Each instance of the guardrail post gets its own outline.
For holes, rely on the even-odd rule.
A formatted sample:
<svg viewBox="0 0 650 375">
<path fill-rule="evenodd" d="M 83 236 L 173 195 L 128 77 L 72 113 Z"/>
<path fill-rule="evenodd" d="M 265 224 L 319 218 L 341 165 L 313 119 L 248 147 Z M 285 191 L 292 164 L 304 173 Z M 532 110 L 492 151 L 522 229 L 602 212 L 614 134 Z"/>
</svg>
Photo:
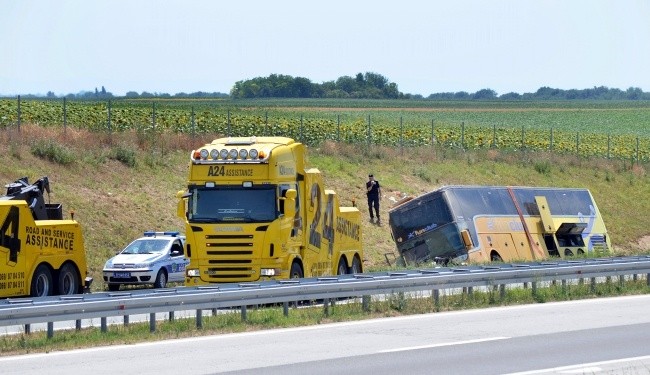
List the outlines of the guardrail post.
<svg viewBox="0 0 650 375">
<path fill-rule="evenodd" d="M 247 320 L 247 307 L 246 305 L 242 305 L 241 308 L 241 320 L 244 322 L 248 321 Z"/>
<path fill-rule="evenodd" d="M 500 287 L 500 298 L 503 300 L 505 298 L 506 290 L 506 286 L 505 284 L 501 284 Z"/>
<path fill-rule="evenodd" d="M 283 315 L 286 317 L 288 317 L 289 313 L 289 302 L 285 301 L 284 303 L 283 301 Z"/>
<path fill-rule="evenodd" d="M 619 286 L 622 287 L 624 285 L 625 281 L 625 276 L 623 275 L 619 275 Z"/>
<path fill-rule="evenodd" d="M 124 326 L 128 326 L 129 324 L 129 315 L 124 315 L 123 320 L 123 322 Z"/>
<path fill-rule="evenodd" d="M 366 312 L 370 311 L 370 296 L 366 295 L 365 295 L 363 296 L 362 297 L 362 310 Z"/>
<path fill-rule="evenodd" d="M 54 331 L 53 326 L 53 322 L 48 322 L 47 325 L 47 338 L 49 339 L 53 338 Z"/>
<path fill-rule="evenodd" d="M 24 332 L 27 336 L 28 335 L 31 333 L 31 328 L 30 324 L 25 324 L 24 328 Z"/>
<path fill-rule="evenodd" d="M 535 296 L 537 293 L 537 282 L 531 282 L 532 295 Z"/>
<path fill-rule="evenodd" d="M 434 306 L 436 311 L 439 311 L 440 307 L 440 293 L 439 289 L 434 289 L 432 294 L 433 298 Z"/>
<path fill-rule="evenodd" d="M 170 322 L 175 320 L 175 313 L 174 311 L 170 311 L 169 314 L 169 320 Z"/>
<path fill-rule="evenodd" d="M 647 287 L 648 285 L 650 288 L 650 273 L 646 274 Z"/>
<path fill-rule="evenodd" d="M 100 329 L 102 333 L 106 333 L 107 331 L 107 317 L 101 317 L 100 322 Z"/>
<path fill-rule="evenodd" d="M 328 317 L 329 315 L 329 306 L 330 300 L 329 298 L 325 298 L 323 301 L 324 312 L 324 316 Z"/>
<path fill-rule="evenodd" d="M 591 289 L 590 287 L 591 293 L 595 293 L 596 285 L 596 279 L 597 278 L 593 277 L 590 279 Z"/>
<path fill-rule="evenodd" d="M 565 293 L 566 293 L 567 289 L 567 281 L 563 279 L 561 283 L 562 285 L 562 292 Z"/>
<path fill-rule="evenodd" d="M 203 327 L 202 318 L 202 310 L 200 309 L 199 308 L 196 312 L 196 325 L 197 329 L 201 329 Z"/>
<path fill-rule="evenodd" d="M 149 321 L 150 331 L 152 333 L 156 331 L 156 314 L 154 313 L 150 313 Z"/>
<path fill-rule="evenodd" d="M 217 315 L 217 308 L 212 308 L 212 315 L 215 316 Z"/>
<path fill-rule="evenodd" d="M 80 331 L 82 327 L 82 320 L 77 318 L 76 323 L 75 329 L 78 331 Z"/>
</svg>

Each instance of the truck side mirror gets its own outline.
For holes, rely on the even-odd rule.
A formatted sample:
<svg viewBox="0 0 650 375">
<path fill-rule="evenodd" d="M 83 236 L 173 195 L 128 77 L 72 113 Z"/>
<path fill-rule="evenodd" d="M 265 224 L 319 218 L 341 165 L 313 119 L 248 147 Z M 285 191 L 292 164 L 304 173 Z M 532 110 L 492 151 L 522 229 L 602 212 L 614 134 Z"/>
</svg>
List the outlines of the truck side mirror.
<svg viewBox="0 0 650 375">
<path fill-rule="evenodd" d="M 187 198 L 186 193 L 185 191 L 178 191 L 176 195 L 178 199 L 177 208 L 177 217 L 185 219 L 186 217 L 186 208 L 185 210 Z"/>
<path fill-rule="evenodd" d="M 297 191 L 294 189 L 288 189 L 285 193 L 285 197 L 283 198 L 284 202 L 284 213 L 285 217 L 294 217 L 296 213 L 296 203 Z"/>
</svg>

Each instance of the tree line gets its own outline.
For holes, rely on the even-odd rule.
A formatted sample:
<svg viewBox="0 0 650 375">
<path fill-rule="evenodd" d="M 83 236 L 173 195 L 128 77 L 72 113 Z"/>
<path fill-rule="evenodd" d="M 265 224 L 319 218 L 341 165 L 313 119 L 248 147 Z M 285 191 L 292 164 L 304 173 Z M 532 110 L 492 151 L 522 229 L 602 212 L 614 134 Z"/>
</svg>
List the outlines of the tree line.
<svg viewBox="0 0 650 375">
<path fill-rule="evenodd" d="M 315 83 L 307 78 L 276 74 L 236 82 L 229 94 L 217 92 L 200 92 L 172 94 L 128 91 L 123 98 L 135 99 L 140 98 L 221 98 L 244 99 L 275 98 L 325 98 L 348 99 L 424 99 L 422 95 L 399 92 L 397 84 L 380 74 L 371 72 L 358 73 L 354 76 L 342 76 L 334 81 Z M 602 86 L 585 89 L 576 89 L 564 90 L 545 86 L 532 93 L 521 93 L 511 92 L 499 95 L 494 90 L 487 88 L 471 93 L 465 91 L 432 93 L 426 99 L 435 100 L 650 100 L 650 92 L 643 92 L 639 87 L 631 87 L 625 90 Z M 116 97 L 102 86 L 100 90 L 88 91 L 65 95 L 68 99 L 104 100 Z M 53 99 L 58 97 L 51 91 L 44 97 Z M 27 94 L 24 98 L 39 98 L 43 96 Z"/>
</svg>

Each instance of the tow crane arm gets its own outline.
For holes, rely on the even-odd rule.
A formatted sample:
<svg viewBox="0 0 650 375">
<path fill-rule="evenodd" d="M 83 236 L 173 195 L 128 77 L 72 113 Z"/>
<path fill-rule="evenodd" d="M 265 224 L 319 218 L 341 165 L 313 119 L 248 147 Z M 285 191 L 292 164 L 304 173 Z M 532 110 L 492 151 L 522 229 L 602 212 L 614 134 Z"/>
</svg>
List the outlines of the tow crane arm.
<svg viewBox="0 0 650 375">
<path fill-rule="evenodd" d="M 46 176 L 41 178 L 33 184 L 29 184 L 27 177 L 21 178 L 12 183 L 5 185 L 7 192 L 5 196 L 0 197 L 0 200 L 23 200 L 27 202 L 31 210 L 35 220 L 47 220 L 49 219 L 62 220 L 62 214 L 61 205 L 46 204 L 44 198 L 44 190 L 50 195 L 50 186 L 48 177 Z"/>
</svg>

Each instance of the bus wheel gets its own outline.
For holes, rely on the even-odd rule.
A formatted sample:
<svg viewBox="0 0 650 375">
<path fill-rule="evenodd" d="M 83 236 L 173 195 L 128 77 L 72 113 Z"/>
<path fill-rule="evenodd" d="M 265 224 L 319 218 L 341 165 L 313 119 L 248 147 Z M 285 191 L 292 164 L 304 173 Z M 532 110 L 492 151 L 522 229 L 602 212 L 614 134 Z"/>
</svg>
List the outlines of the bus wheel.
<svg viewBox="0 0 650 375">
<path fill-rule="evenodd" d="M 75 267 L 71 264 L 67 262 L 59 271 L 57 289 L 59 295 L 69 295 L 76 294 L 80 292 L 80 280 L 77 272 Z"/>
<path fill-rule="evenodd" d="M 494 262 L 503 262 L 502 258 L 498 253 L 494 252 L 491 255 L 491 261 Z"/>
<path fill-rule="evenodd" d="M 569 249 L 565 249 L 564 255 L 567 256 L 571 257 L 574 256 L 573 252 Z"/>
<path fill-rule="evenodd" d="M 578 255 L 584 255 L 584 253 L 583 249 L 578 249 L 577 252 Z"/>
<path fill-rule="evenodd" d="M 355 256 L 352 263 L 351 272 L 353 274 L 362 273 L 362 270 L 361 263 L 358 257 Z"/>
<path fill-rule="evenodd" d="M 48 296 L 52 295 L 53 289 L 53 280 L 52 275 L 48 267 L 42 264 L 37 267 L 37 268 L 33 276 L 30 291 L 30 296 L 35 297 L 41 297 Z"/>
<path fill-rule="evenodd" d="M 346 263 L 345 258 L 341 257 L 340 261 L 339 262 L 337 271 L 337 275 L 343 275 L 348 273 L 348 269 Z"/>
<path fill-rule="evenodd" d="M 290 278 L 303 278 L 304 275 L 303 272 L 302 268 L 299 263 L 295 262 L 294 262 L 291 267 L 290 274 Z"/>
</svg>

